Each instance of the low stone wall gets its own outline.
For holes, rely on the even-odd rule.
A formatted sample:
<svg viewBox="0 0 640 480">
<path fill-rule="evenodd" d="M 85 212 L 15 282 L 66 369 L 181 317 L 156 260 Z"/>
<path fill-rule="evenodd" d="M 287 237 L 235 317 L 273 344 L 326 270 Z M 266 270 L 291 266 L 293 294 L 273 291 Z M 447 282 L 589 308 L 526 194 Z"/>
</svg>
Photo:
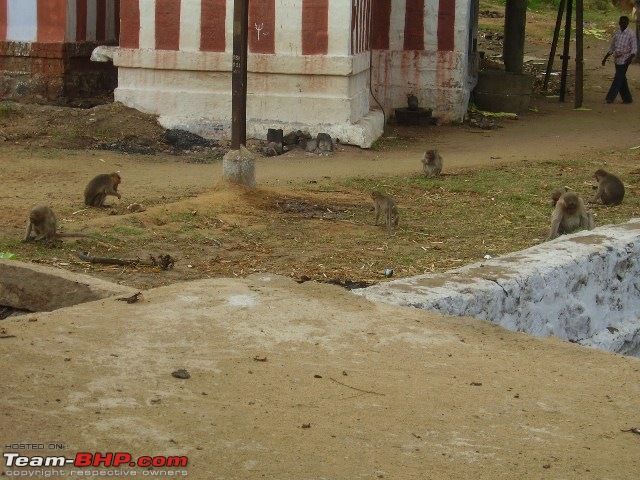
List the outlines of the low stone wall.
<svg viewBox="0 0 640 480">
<path fill-rule="evenodd" d="M 467 266 L 441 274 L 417 276 L 383 283 L 353 292 L 372 300 L 439 312 L 445 315 L 468 316 L 493 322 L 511 330 L 525 332 L 538 336 L 551 335 L 577 343 L 627 355 L 640 356 L 640 219 L 635 219 L 625 224 L 608 226 L 564 236 L 528 249 Z"/>
<path fill-rule="evenodd" d="M 61 308 L 115 296 L 129 296 L 135 294 L 137 290 L 85 275 L 72 273 L 65 270 L 39 265 L 10 260 L 0 260 L 0 305 L 27 310 L 32 312 L 51 311 Z"/>
<path fill-rule="evenodd" d="M 95 104 L 94 99 L 112 95 L 117 83 L 117 69 L 110 63 L 97 63 L 90 60 L 91 53 L 97 46 L 97 42 L 55 43 L 38 43 L 7 41 L 1 41 L 0 46 L 0 98 L 6 100 L 55 104 L 82 103 L 88 100 Z"/>
</svg>

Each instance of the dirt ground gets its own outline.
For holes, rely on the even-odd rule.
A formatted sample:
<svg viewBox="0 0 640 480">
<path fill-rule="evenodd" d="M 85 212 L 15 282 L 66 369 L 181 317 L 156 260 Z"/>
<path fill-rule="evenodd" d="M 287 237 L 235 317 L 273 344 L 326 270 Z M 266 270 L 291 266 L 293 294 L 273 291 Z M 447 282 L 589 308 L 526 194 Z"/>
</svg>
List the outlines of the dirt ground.
<svg viewBox="0 0 640 480">
<path fill-rule="evenodd" d="M 1 430 L 22 435 L 5 441 L 62 441 L 87 451 L 129 451 L 141 454 L 189 454 L 189 478 L 450 478 L 637 479 L 640 437 L 629 429 L 638 428 L 638 360 L 592 351 L 554 339 L 541 340 L 469 319 L 447 319 L 425 312 L 372 304 L 338 288 L 311 282 L 295 285 L 283 278 L 268 286 L 246 276 L 260 271 L 277 273 L 297 279 L 381 281 L 380 271 L 412 248 L 439 249 L 438 271 L 479 259 L 443 247 L 437 212 L 428 212 L 424 232 L 426 247 L 409 234 L 419 226 L 402 224 L 393 238 L 373 225 L 369 202 L 361 190 L 348 188 L 344 178 L 369 175 L 384 187 L 386 177 L 418 175 L 424 149 L 437 147 L 445 157 L 447 174 L 506 164 L 530 164 L 561 160 L 623 161 L 633 170 L 639 144 L 640 67 L 634 63 L 627 76 L 638 101 L 632 105 L 604 104 L 614 67 L 599 65 L 608 42 L 587 37 L 584 110 L 575 111 L 571 91 L 565 104 L 541 94 L 532 98 L 533 111 L 488 130 L 473 124 L 402 127 L 391 124 L 378 147 L 366 150 L 340 145 L 331 156 L 317 157 L 296 149 L 278 157 L 260 157 L 257 163 L 258 190 L 249 192 L 220 183 L 224 145 L 196 147 L 174 153 L 154 119 L 114 104 L 81 110 L 58 107 L 0 105 L 0 252 L 11 252 L 20 258 L 89 274 L 141 289 L 172 284 L 146 293 L 138 306 L 115 301 L 100 306 L 114 318 L 91 322 L 90 304 L 21 322 L 19 317 L 3 321 L 1 330 L 16 337 L 0 340 L 1 346 L 18 345 L 2 355 L 2 371 L 12 373 L 3 381 Z M 51 246 L 19 243 L 30 207 L 45 202 L 57 212 L 62 231 L 94 234 L 99 241 L 82 239 Z M 83 185 L 95 174 L 115 170 L 122 174 L 121 198 L 109 210 L 86 209 L 82 200 Z M 173 269 L 87 265 L 74 254 L 80 249 L 101 257 L 144 258 L 168 253 L 177 260 Z M 239 292 L 264 299 L 260 312 L 269 322 L 259 323 L 243 308 L 225 302 Z M 528 41 L 527 55 L 546 64 L 549 42 Z M 187 365 L 193 375 L 188 383 L 179 383 L 166 372 Z M 204 295 L 197 282 L 175 283 L 212 277 L 221 278 L 208 285 L 217 295 Z M 396 269 L 396 276 L 422 273 L 427 267 Z M 127 205 L 141 203 L 146 211 L 129 214 Z"/>
<path fill-rule="evenodd" d="M 546 92 L 533 95 L 531 111 L 515 119 L 488 119 L 495 128 L 486 129 L 474 121 L 453 125 L 406 127 L 390 122 L 384 137 L 370 150 L 340 144 L 331 156 L 311 155 L 297 147 L 278 157 L 259 156 L 256 168 L 258 190 L 251 192 L 221 184 L 222 159 L 229 146 L 223 143 L 201 146 L 172 144 L 154 118 L 113 103 L 89 109 L 4 104 L 0 109 L 0 164 L 3 179 L 0 197 L 4 211 L 0 222 L 0 252 L 9 252 L 24 260 L 32 260 L 98 276 L 142 289 L 188 279 L 246 275 L 250 273 L 269 271 L 302 280 L 373 283 L 382 279 L 386 267 L 394 267 L 396 277 L 450 269 L 482 258 L 482 248 L 448 248 L 447 233 L 438 230 L 436 199 L 420 225 L 401 222 L 400 230 L 390 239 L 382 228 L 373 226 L 370 200 L 366 192 L 345 186 L 344 178 L 369 177 L 383 189 L 386 176 L 418 176 L 424 149 L 437 147 L 445 159 L 445 173 L 453 174 L 477 167 L 587 158 L 606 161 L 638 144 L 637 105 L 605 104 L 603 98 L 611 80 L 613 65 L 600 66 L 608 41 L 586 36 L 584 110 L 574 110 L 573 79 L 569 77 L 566 103 Z M 19 243 L 30 207 L 43 203 L 54 208 L 62 232 L 85 232 L 99 239 L 66 240 L 55 247 Z M 120 171 L 122 200 L 113 199 L 113 208 L 102 210 L 84 208 L 82 193 L 87 181 L 97 173 Z M 150 256 L 170 255 L 176 262 L 169 272 L 140 266 L 126 268 L 84 263 L 75 255 L 78 250 L 94 257 L 147 260 Z M 546 66 L 549 42 L 529 40 L 525 60 L 539 70 Z M 543 238 L 546 220 L 535 237 L 494 248 L 496 254 L 523 248 Z M 500 53 L 500 41 L 484 39 L 481 49 L 490 57 Z M 628 74 L 632 90 L 640 86 L 640 70 L 633 64 Z M 136 202 L 144 206 L 145 212 L 130 213 L 126 207 Z M 549 29 L 548 20 L 531 15 L 529 25 L 539 22 Z M 415 261 L 418 247 L 427 252 L 423 259 Z M 250 142 L 249 147 L 260 151 L 260 143 Z M 635 155 L 626 155 L 627 163 L 635 163 Z M 553 76 L 551 85 L 558 85 L 557 76 Z"/>
</svg>

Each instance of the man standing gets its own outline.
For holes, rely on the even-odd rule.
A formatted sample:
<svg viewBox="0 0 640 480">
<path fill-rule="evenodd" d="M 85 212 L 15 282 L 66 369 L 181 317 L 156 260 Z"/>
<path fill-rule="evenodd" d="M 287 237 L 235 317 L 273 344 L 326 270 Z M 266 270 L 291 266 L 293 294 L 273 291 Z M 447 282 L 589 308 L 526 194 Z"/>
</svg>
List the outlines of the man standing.
<svg viewBox="0 0 640 480">
<path fill-rule="evenodd" d="M 615 70 L 615 74 L 610 88 L 606 96 L 606 103 L 613 103 L 619 92 L 624 104 L 632 103 L 632 97 L 626 77 L 626 73 L 629 65 L 637 53 L 637 45 L 635 33 L 628 29 L 629 19 L 627 16 L 621 16 L 619 20 L 620 30 L 614 34 L 609 50 L 606 54 L 602 61 L 602 65 L 604 66 L 609 56 L 614 55 Z"/>
</svg>

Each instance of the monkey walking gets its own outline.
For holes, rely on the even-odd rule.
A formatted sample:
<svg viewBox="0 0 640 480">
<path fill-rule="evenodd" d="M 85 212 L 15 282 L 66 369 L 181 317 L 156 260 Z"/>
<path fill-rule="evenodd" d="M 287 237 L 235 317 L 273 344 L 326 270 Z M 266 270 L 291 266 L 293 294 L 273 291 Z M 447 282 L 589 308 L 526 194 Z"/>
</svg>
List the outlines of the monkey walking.
<svg viewBox="0 0 640 480">
<path fill-rule="evenodd" d="M 437 149 L 431 149 L 426 151 L 421 161 L 423 165 L 423 171 L 427 177 L 432 177 L 439 176 L 441 172 L 443 165 L 443 160 Z"/>
<path fill-rule="evenodd" d="M 121 199 L 121 195 L 117 192 L 117 188 L 121 181 L 121 176 L 116 172 L 109 174 L 100 174 L 94 177 L 87 185 L 84 191 L 84 201 L 87 206 L 104 207 L 108 206 L 104 204 L 105 200 L 108 195 L 115 196 L 119 199 Z"/>
<path fill-rule="evenodd" d="M 372 191 L 371 196 L 374 203 L 375 217 L 375 225 L 377 225 L 381 214 L 385 219 L 388 233 L 391 234 L 393 227 L 397 227 L 399 222 L 399 215 L 397 207 L 394 200 L 390 197 L 378 191 Z"/>
<path fill-rule="evenodd" d="M 551 226 L 548 239 L 550 240 L 555 238 L 562 234 L 567 234 L 582 228 L 591 230 L 595 227 L 594 217 L 592 213 L 586 210 L 583 200 L 574 192 L 570 191 L 562 192 L 556 201 L 555 196 L 559 190 L 555 190 L 552 194 L 552 204 L 555 200 L 555 207 L 551 217 Z"/>
<path fill-rule="evenodd" d="M 594 204 L 599 198 L 604 205 L 617 205 L 621 204 L 625 193 L 624 183 L 616 176 L 602 169 L 598 169 L 593 175 L 598 182 L 597 192 L 591 201 Z"/>
<path fill-rule="evenodd" d="M 57 220 L 53 211 L 50 207 L 43 205 L 36 205 L 30 212 L 25 233 L 24 242 L 28 242 L 32 240 L 39 241 L 51 242 L 63 237 L 82 237 L 93 238 L 89 235 L 78 233 L 57 233 Z M 34 235 L 32 238 L 32 231 Z"/>
</svg>

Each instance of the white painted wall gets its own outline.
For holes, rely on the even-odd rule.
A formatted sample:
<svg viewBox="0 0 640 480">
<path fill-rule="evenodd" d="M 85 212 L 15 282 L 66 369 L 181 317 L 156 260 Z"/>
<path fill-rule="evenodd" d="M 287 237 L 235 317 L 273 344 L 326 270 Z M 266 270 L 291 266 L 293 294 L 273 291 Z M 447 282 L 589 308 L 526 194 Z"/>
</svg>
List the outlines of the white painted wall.
<svg viewBox="0 0 640 480">
<path fill-rule="evenodd" d="M 626 224 L 601 227 L 594 230 L 564 236 L 528 249 L 470 265 L 441 274 L 417 276 L 383 283 L 353 292 L 371 300 L 439 312 L 445 315 L 468 316 L 496 323 L 510 330 L 526 332 L 538 336 L 553 336 L 596 348 L 640 357 L 640 219 L 635 219 Z"/>
</svg>

